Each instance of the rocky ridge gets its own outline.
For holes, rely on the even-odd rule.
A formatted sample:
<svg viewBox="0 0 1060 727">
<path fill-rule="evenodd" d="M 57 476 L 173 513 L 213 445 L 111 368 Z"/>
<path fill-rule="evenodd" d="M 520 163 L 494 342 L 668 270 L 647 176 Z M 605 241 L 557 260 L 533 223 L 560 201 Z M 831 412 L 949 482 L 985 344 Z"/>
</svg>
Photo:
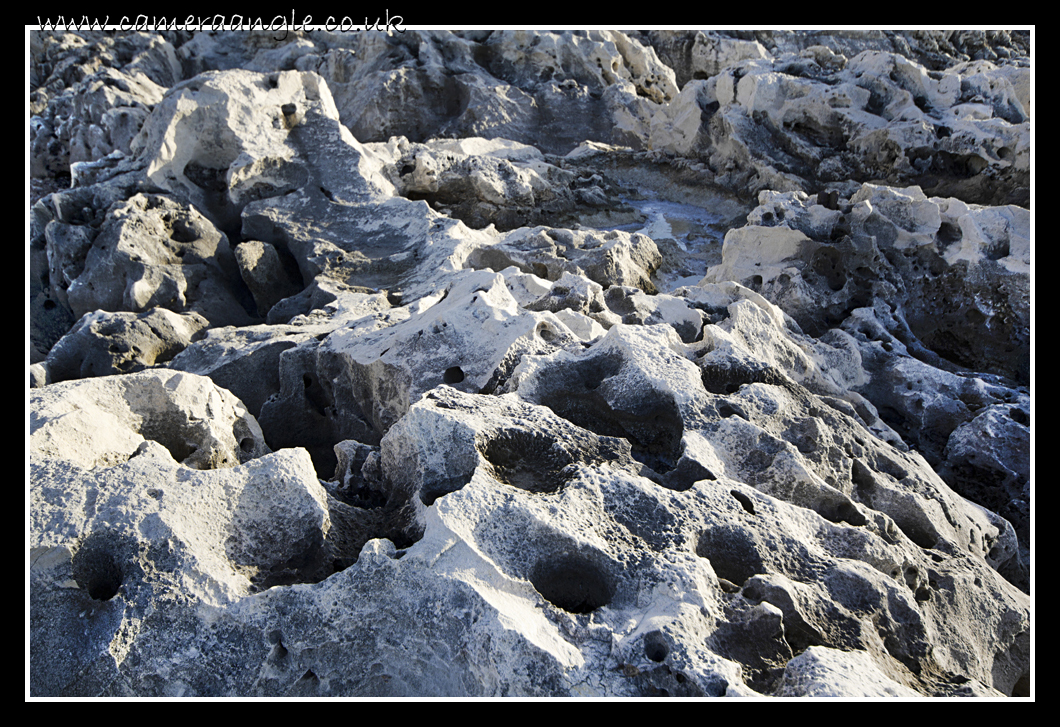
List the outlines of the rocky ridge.
<svg viewBox="0 0 1060 727">
<path fill-rule="evenodd" d="M 31 34 L 30 417 L 30 692 L 32 696 L 1029 696 L 1031 691 L 1029 35 L 1018 32 L 421 31 L 343 34 L 311 31 L 279 41 L 258 33 Z"/>
</svg>

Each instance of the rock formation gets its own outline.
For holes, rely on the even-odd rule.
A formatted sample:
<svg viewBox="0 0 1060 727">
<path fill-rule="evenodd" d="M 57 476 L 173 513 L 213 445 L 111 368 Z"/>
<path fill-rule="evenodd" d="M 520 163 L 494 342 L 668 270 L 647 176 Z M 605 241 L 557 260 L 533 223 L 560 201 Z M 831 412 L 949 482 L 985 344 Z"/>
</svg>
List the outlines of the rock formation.
<svg viewBox="0 0 1060 727">
<path fill-rule="evenodd" d="M 262 32 L 33 33 L 31 39 L 29 691 L 32 696 L 809 696 L 884 697 L 1031 696 L 1031 275 L 1029 33 L 1016 31 L 522 31 L 292 32 L 282 41 Z"/>
</svg>

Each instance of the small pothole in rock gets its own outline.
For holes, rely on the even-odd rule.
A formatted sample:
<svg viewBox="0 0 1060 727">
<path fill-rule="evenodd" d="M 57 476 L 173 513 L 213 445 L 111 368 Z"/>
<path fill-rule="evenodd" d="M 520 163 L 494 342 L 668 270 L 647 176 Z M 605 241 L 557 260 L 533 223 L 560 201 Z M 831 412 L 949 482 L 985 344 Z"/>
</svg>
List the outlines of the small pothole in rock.
<svg viewBox="0 0 1060 727">
<path fill-rule="evenodd" d="M 572 462 L 572 457 L 551 439 L 539 434 L 514 429 L 500 432 L 480 448 L 482 455 L 491 465 L 495 479 L 505 484 L 534 493 L 554 493 L 563 488 L 568 479 L 563 470 Z"/>
<path fill-rule="evenodd" d="M 570 613 L 581 614 L 589 613 L 609 604 L 614 597 L 615 589 L 606 573 L 586 558 L 578 556 L 567 556 L 554 561 L 541 562 L 531 575 L 530 579 L 535 588 L 544 598 L 555 606 Z"/>
</svg>

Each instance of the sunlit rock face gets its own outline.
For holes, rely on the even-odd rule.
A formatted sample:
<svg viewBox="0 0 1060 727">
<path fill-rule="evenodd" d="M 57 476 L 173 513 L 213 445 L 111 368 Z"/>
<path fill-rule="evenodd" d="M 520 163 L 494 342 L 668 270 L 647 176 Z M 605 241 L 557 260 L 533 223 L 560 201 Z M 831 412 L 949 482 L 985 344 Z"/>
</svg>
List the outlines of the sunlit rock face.
<svg viewBox="0 0 1060 727">
<path fill-rule="evenodd" d="M 33 696 L 653 696 L 824 697 L 1030 696 L 1031 428 L 1029 34 L 1012 31 L 434 31 L 335 33 L 31 34 L 30 389 L 30 691 Z"/>
</svg>

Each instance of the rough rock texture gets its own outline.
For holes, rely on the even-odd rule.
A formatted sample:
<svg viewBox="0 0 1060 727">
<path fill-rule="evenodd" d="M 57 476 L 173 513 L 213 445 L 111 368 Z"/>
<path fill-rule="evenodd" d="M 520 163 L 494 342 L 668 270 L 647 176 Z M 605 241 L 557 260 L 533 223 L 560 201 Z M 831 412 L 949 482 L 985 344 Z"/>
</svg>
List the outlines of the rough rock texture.
<svg viewBox="0 0 1060 727">
<path fill-rule="evenodd" d="M 145 371 L 137 373 L 66 382 L 31 391 L 30 452 L 43 457 L 59 457 L 87 468 L 127 461 L 147 439 L 161 444 L 176 461 L 195 469 L 231 467 L 267 452 L 258 425 L 239 400 L 204 377 L 172 371 Z"/>
<path fill-rule="evenodd" d="M 543 153 L 534 147 L 501 139 L 490 140 L 478 138 L 432 141 L 416 145 L 397 136 L 385 145 L 370 145 L 381 155 L 390 155 L 392 160 L 383 171 L 402 195 L 414 199 L 425 199 L 432 207 L 477 229 L 492 224 L 503 230 L 538 224 L 556 224 L 591 218 L 620 224 L 636 220 L 635 211 L 616 197 L 616 190 L 608 185 L 600 175 L 581 175 L 546 162 Z"/>
<path fill-rule="evenodd" d="M 675 103 L 656 114 L 651 123 L 651 148 L 706 159 L 719 183 L 754 193 L 761 189 L 810 191 L 833 182 L 883 180 L 896 185 L 919 184 L 933 194 L 958 197 L 981 204 L 1029 204 L 1029 113 L 1022 105 L 1010 80 L 998 73 L 991 77 L 967 67 L 934 72 L 897 53 L 866 50 L 848 59 L 818 46 L 793 54 L 738 61 L 709 79 L 687 82 Z"/>
<path fill-rule="evenodd" d="M 200 331 L 208 326 L 208 320 L 197 314 L 176 314 L 164 308 L 155 307 L 139 315 L 127 313 L 111 313 L 101 310 L 88 313 L 52 348 L 44 362 L 50 383 L 73 379 L 133 372 L 169 361 L 193 341 L 200 337 Z"/>
<path fill-rule="evenodd" d="M 839 696 L 844 697 L 1031 696 L 1031 275 L 1029 34 L 1017 31 L 435 31 L 392 32 L 210 32 L 31 34 L 29 537 L 29 686 L 31 696 Z"/>
<path fill-rule="evenodd" d="M 1029 321 L 1030 213 L 1016 206 L 985 208 L 951 199 L 929 198 L 918 188 L 898 188 L 863 185 L 848 200 L 837 194 L 833 210 L 820 204 L 821 200 L 801 193 L 762 192 L 759 206 L 748 215 L 748 224 L 725 235 L 721 265 L 709 271 L 708 280 L 735 280 L 756 289 L 788 311 L 804 330 L 818 336 L 860 308 L 872 308 L 875 301 L 885 299 L 897 321 L 928 349 L 950 361 L 971 369 L 997 372 L 1026 384 L 1029 374 Z M 893 325 L 892 332 L 900 338 L 910 338 Z"/>
<path fill-rule="evenodd" d="M 239 290 L 233 285 L 235 263 L 227 238 L 193 207 L 187 207 L 162 196 L 137 194 L 126 203 L 112 209 L 88 250 L 80 246 L 68 261 L 65 255 L 71 248 L 58 243 L 48 247 L 59 263 L 53 275 L 53 288 L 65 291 L 71 309 L 76 314 L 99 310 L 140 312 L 155 307 L 163 307 L 175 312 L 196 311 L 216 325 L 245 324 L 251 320 L 238 301 Z M 64 263 L 81 271 L 75 278 Z M 47 228 L 63 224 L 52 221 Z"/>
<path fill-rule="evenodd" d="M 138 33 L 113 37 L 103 34 L 91 40 L 69 33 L 33 33 L 31 45 L 32 65 L 31 121 L 30 125 L 31 173 L 36 178 L 54 174 L 68 175 L 70 163 L 96 160 L 116 150 L 127 153 L 145 118 L 167 88 L 181 79 L 181 72 L 173 46 L 157 34 Z"/>
</svg>

